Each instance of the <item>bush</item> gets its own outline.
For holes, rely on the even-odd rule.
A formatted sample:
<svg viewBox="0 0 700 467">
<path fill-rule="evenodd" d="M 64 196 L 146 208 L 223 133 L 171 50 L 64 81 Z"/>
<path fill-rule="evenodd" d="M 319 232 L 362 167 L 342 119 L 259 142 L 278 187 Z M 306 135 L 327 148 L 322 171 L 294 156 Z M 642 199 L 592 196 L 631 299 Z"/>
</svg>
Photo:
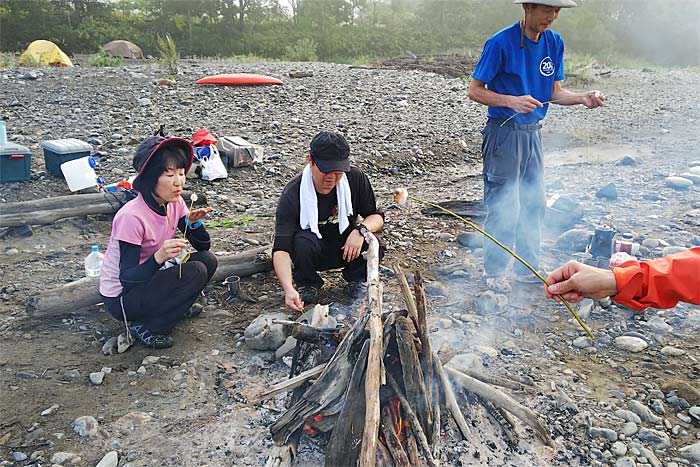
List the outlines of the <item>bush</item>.
<svg viewBox="0 0 700 467">
<path fill-rule="evenodd" d="M 0 53 L 0 68 L 4 68 L 13 67 L 17 66 L 17 57 L 12 53 Z"/>
<path fill-rule="evenodd" d="M 170 76 L 174 78 L 178 71 L 179 54 L 175 42 L 167 32 L 164 37 L 157 35 L 157 47 L 161 58 L 160 63 L 161 67 L 167 69 Z"/>
<path fill-rule="evenodd" d="M 285 52 L 285 59 L 289 61 L 318 61 L 318 57 L 316 52 L 318 47 L 317 43 L 312 39 L 308 38 L 298 39 L 294 46 L 287 46 Z"/>
<path fill-rule="evenodd" d="M 92 66 L 103 67 L 114 67 L 122 65 L 123 61 L 122 57 L 117 57 L 113 56 L 107 52 L 100 50 L 96 55 L 92 57 L 88 60 L 88 64 Z"/>
</svg>

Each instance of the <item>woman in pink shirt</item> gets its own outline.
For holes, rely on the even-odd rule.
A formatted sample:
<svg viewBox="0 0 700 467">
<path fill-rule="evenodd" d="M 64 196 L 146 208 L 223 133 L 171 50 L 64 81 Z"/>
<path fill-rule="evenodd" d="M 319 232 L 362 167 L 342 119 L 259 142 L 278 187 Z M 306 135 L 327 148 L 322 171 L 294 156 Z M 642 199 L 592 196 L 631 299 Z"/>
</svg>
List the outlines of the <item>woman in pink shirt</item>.
<svg viewBox="0 0 700 467">
<path fill-rule="evenodd" d="M 210 238 L 201 221 L 212 208 L 200 208 L 190 212 L 181 196 L 185 182 L 185 175 L 192 163 L 193 153 L 191 144 L 185 139 L 153 136 L 143 141 L 137 149 L 133 164 L 138 173 L 133 185 L 139 196 L 124 205 L 115 215 L 110 239 L 105 255 L 100 278 L 100 291 L 107 309 L 112 316 L 127 323 L 131 334 L 145 345 L 154 348 L 172 347 L 173 341 L 168 334 L 176 323 L 185 318 L 193 318 L 200 310 L 192 306 L 217 268 L 217 260 L 210 251 Z M 188 242 L 196 249 L 180 267 L 181 258 L 185 255 Z"/>
</svg>

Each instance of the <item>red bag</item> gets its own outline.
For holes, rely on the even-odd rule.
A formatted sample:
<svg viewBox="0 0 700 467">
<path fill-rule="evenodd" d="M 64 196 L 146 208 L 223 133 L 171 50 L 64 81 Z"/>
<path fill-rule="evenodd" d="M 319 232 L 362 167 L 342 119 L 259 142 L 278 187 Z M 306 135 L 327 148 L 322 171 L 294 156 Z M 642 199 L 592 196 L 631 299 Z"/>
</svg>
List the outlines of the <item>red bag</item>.
<svg viewBox="0 0 700 467">
<path fill-rule="evenodd" d="M 218 141 L 206 128 L 202 128 L 195 132 L 192 138 L 193 146 L 199 147 L 213 145 L 217 144 Z"/>
</svg>

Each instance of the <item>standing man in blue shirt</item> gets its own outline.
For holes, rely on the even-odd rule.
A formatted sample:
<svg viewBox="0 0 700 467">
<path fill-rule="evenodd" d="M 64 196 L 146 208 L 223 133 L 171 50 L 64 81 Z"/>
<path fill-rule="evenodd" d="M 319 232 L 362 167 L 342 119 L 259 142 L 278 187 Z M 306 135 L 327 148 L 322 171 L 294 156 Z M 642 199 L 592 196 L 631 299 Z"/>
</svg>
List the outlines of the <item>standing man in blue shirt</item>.
<svg viewBox="0 0 700 467">
<path fill-rule="evenodd" d="M 590 109 L 604 105 L 604 98 L 599 91 L 593 90 L 583 93 L 575 93 L 562 88 L 560 83 L 564 78 L 564 44 L 560 35 L 549 29 L 563 8 L 576 7 L 574 0 L 514 0 L 514 4 L 523 4 L 525 18 L 498 32 L 487 41 L 473 74 L 468 93 L 469 98 L 488 107 L 488 120 L 483 131 L 482 153 L 483 157 L 484 201 L 487 208 L 486 229 L 504 244 L 510 247 L 535 268 L 539 267 L 540 230 L 545 208 L 544 173 L 540 120 L 545 117 L 550 102 L 565 105 L 581 104 Z M 485 242 L 484 255 L 484 274 L 487 287 L 500 292 L 508 292 L 512 288 L 505 273 L 511 256 L 491 242 Z M 526 282 L 537 278 L 518 263 L 514 266 L 516 279 Z"/>
</svg>

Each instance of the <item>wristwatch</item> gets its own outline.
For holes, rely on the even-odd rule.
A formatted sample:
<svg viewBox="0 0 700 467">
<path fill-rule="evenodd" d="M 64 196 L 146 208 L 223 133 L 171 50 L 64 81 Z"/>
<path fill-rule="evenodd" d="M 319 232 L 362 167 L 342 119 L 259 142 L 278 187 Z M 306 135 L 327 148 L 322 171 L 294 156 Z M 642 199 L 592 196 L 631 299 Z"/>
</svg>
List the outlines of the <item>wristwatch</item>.
<svg viewBox="0 0 700 467">
<path fill-rule="evenodd" d="M 354 228 L 359 231 L 360 234 L 364 237 L 366 237 L 369 232 L 369 231 L 366 225 L 362 224 L 360 224 L 354 227 Z"/>
</svg>

